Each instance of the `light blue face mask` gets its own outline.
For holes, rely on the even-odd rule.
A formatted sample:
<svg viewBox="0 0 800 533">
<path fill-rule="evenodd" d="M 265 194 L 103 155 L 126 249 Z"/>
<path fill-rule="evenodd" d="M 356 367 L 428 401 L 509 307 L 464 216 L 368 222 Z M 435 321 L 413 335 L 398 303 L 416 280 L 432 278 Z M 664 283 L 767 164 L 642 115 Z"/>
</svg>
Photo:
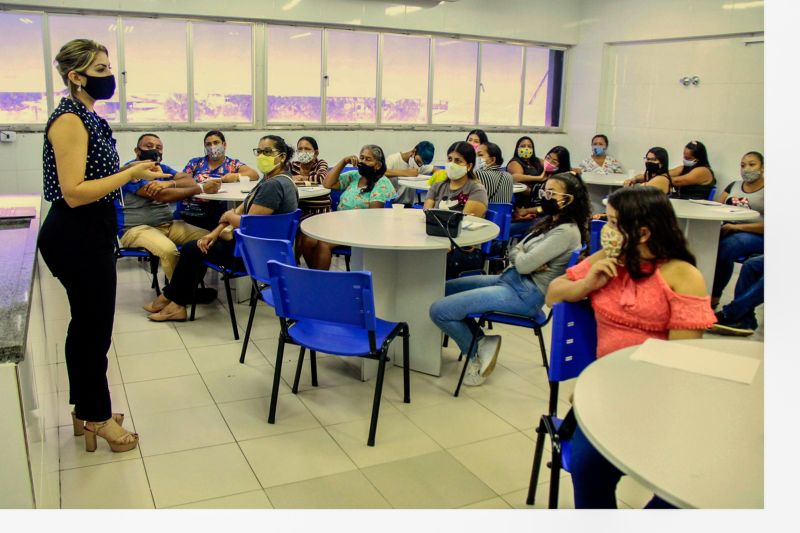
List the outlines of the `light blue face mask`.
<svg viewBox="0 0 800 533">
<path fill-rule="evenodd" d="M 697 161 L 684 159 L 683 162 L 684 166 L 689 167 L 694 167 L 697 163 Z"/>
<path fill-rule="evenodd" d="M 594 155 L 599 156 L 605 155 L 606 151 L 606 147 L 600 146 L 592 146 L 592 150 Z"/>
</svg>

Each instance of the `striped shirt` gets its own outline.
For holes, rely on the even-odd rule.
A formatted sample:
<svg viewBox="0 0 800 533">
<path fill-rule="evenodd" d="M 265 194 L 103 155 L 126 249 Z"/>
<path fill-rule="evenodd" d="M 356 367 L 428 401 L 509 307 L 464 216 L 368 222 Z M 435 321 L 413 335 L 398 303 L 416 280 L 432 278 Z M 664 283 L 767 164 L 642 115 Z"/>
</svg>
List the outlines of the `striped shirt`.
<svg viewBox="0 0 800 533">
<path fill-rule="evenodd" d="M 322 183 L 327 175 L 328 169 L 328 165 L 326 161 L 322 159 L 317 159 L 313 164 L 308 174 L 307 181 L 311 181 L 317 183 Z M 290 163 L 291 175 L 299 175 L 306 176 L 301 170 L 301 164 L 297 161 L 293 161 Z"/>
<path fill-rule="evenodd" d="M 511 174 L 505 171 L 500 170 L 499 165 L 493 165 L 474 172 L 476 176 L 484 186 L 487 192 L 489 203 L 512 203 L 513 187 L 513 178 Z"/>
</svg>

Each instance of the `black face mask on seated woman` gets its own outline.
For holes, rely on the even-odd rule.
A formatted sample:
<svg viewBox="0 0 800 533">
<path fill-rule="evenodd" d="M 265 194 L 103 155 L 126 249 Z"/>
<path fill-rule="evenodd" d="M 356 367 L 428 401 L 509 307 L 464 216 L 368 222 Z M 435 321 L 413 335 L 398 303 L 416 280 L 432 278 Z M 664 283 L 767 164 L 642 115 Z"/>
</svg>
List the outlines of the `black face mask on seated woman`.
<svg viewBox="0 0 800 533">
<path fill-rule="evenodd" d="M 370 181 L 375 180 L 377 172 L 375 168 L 364 163 L 360 162 L 357 167 L 359 174 L 363 177 Z"/>
</svg>

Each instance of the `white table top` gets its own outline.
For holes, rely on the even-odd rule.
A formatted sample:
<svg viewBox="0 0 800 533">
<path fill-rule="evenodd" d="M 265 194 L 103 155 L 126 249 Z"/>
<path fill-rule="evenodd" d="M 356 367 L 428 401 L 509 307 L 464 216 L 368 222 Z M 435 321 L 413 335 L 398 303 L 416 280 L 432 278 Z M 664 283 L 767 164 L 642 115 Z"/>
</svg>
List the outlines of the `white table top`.
<svg viewBox="0 0 800 533">
<path fill-rule="evenodd" d="M 748 209 L 743 207 L 721 204 L 713 202 L 714 205 L 705 205 L 710 202 L 703 200 L 689 200 L 671 199 L 672 206 L 676 214 L 677 218 L 701 220 L 734 221 L 742 221 L 755 219 L 759 217 L 760 213 L 754 210 Z"/>
<path fill-rule="evenodd" d="M 418 181 L 417 179 L 399 178 L 398 181 L 399 184 L 412 189 L 424 190 L 426 191 L 430 189 L 431 185 L 428 184 L 427 180 L 430 176 L 424 176 L 420 175 L 420 177 L 425 177 L 425 180 L 419 179 Z M 525 190 L 526 186 L 521 183 L 513 183 L 513 193 L 519 193 Z"/>
<path fill-rule="evenodd" d="M 414 250 L 450 249 L 450 241 L 445 237 L 433 237 L 426 234 L 424 212 L 420 209 L 355 209 L 321 214 L 308 218 L 301 223 L 301 231 L 310 237 L 335 244 L 371 249 Z M 488 225 L 472 230 L 462 228 L 458 238 L 454 239 L 460 246 L 476 245 L 494 239 L 499 233 L 499 226 L 481 218 L 467 216 L 464 220 L 484 223 Z"/>
<path fill-rule="evenodd" d="M 632 177 L 630 174 L 606 174 L 595 172 L 583 172 L 581 176 L 584 183 L 594 185 L 618 186 L 622 186 L 626 180 Z"/>
<path fill-rule="evenodd" d="M 672 504 L 685 508 L 763 508 L 764 464 L 764 434 L 763 343 L 729 339 L 701 339 L 686 341 L 671 341 L 763 360 L 754 380 L 750 385 L 688 372 L 640 361 L 631 361 L 630 357 L 637 347 L 631 347 L 609 354 L 590 365 L 578 378 L 574 393 L 574 406 L 577 419 L 588 439 L 610 462 Z"/>
<path fill-rule="evenodd" d="M 238 182 L 222 183 L 220 190 L 216 193 L 206 193 L 195 195 L 194 198 L 221 201 L 243 201 L 251 189 L 255 187 L 258 181 L 251 181 L 249 182 Z M 298 186 L 299 199 L 313 198 L 322 196 L 329 194 L 330 190 L 320 186 Z"/>
</svg>

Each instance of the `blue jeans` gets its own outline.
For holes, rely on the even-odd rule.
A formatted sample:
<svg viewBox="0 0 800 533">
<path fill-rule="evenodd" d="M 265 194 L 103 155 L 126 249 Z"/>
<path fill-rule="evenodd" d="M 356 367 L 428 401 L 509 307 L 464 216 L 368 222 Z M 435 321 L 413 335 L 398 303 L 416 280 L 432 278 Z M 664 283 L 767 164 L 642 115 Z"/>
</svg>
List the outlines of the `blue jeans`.
<svg viewBox="0 0 800 533">
<path fill-rule="evenodd" d="M 760 255 L 745 261 L 740 272 L 735 289 L 734 300 L 723 307 L 723 312 L 726 317 L 737 323 L 746 322 L 755 329 L 757 325 L 754 311 L 756 307 L 764 302 L 764 256 Z"/>
<path fill-rule="evenodd" d="M 764 235 L 745 232 L 733 232 L 720 239 L 712 291 L 711 296 L 718 299 L 731 278 L 733 271 L 734 263 L 738 258 L 756 254 L 764 254 Z"/>
<path fill-rule="evenodd" d="M 438 300 L 432 304 L 429 313 L 432 320 L 442 331 L 455 341 L 463 353 L 468 353 L 474 332 L 480 337 L 482 333 L 475 320 L 467 317 L 472 314 L 496 311 L 531 316 L 535 316 L 544 304 L 544 295 L 529 277 L 520 275 L 515 268 L 509 268 L 500 275 L 478 276 L 468 276 L 447 281 L 444 298 Z"/>
<path fill-rule="evenodd" d="M 578 425 L 570 439 L 572 450 L 570 469 L 573 485 L 575 509 L 617 509 L 616 487 L 623 474 L 592 446 Z M 649 509 L 671 509 L 675 507 L 654 495 L 645 507 Z"/>
</svg>

